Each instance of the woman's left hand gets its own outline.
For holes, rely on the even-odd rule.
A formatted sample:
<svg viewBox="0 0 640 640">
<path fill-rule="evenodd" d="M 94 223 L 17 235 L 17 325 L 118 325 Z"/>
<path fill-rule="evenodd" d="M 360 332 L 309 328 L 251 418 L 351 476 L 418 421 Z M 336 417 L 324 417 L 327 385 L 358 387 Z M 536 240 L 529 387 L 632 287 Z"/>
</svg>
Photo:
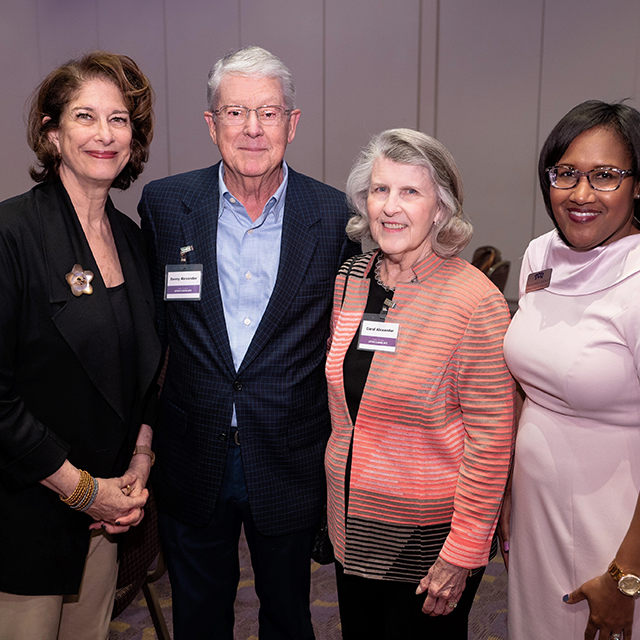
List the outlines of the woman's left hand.
<svg viewBox="0 0 640 640">
<path fill-rule="evenodd" d="M 430 569 L 426 577 L 422 579 L 416 591 L 417 595 L 428 591 L 422 610 L 426 614 L 433 616 L 442 615 L 447 615 L 453 612 L 464 590 L 469 573 L 469 569 L 456 566 L 439 557 Z"/>
<path fill-rule="evenodd" d="M 121 533 L 127 530 L 131 526 L 138 524 L 142 517 L 142 510 L 148 498 L 148 493 L 145 489 L 140 495 L 134 496 L 129 495 L 130 489 L 136 482 L 136 475 L 128 470 L 123 476 L 115 478 L 96 478 L 99 484 L 98 494 L 95 501 L 85 512 L 95 520 L 88 528 L 92 529 L 103 528 L 110 534 Z"/>
<path fill-rule="evenodd" d="M 123 494 L 129 497 L 137 497 L 143 495 L 146 499 L 149 495 L 146 486 L 151 470 L 151 458 L 145 454 L 132 455 L 129 467 L 125 475 L 130 480 L 126 487 L 122 489 Z M 104 528 L 110 534 L 124 533 L 132 526 L 138 526 L 144 517 L 144 507 L 133 509 L 123 517 L 119 518 L 116 524 L 103 521 L 96 521 L 90 525 L 90 529 Z M 143 424 L 141 428 L 138 443 L 150 446 L 152 434 L 151 427 Z"/>
<path fill-rule="evenodd" d="M 130 485 L 127 495 L 132 496 L 137 496 L 141 494 L 145 488 L 151 471 L 151 460 L 149 456 L 145 454 L 138 454 L 132 457 L 127 473 L 132 473 L 137 477 L 134 483 Z"/>
<path fill-rule="evenodd" d="M 611 634 L 618 634 L 625 640 L 631 640 L 635 598 L 622 594 L 618 589 L 615 582 L 609 574 L 605 573 L 583 584 L 568 596 L 567 604 L 575 604 L 586 599 L 589 605 L 589 619 L 584 636 L 585 640 L 594 640 L 599 629 L 599 638 L 608 639 Z"/>
<path fill-rule="evenodd" d="M 144 507 L 140 507 L 132 509 L 125 515 L 117 520 L 116 524 L 100 520 L 95 522 L 90 525 L 89 529 L 96 529 L 100 528 L 104 529 L 110 534 L 125 533 L 130 527 L 139 525 L 144 516 Z M 122 493 L 129 497 L 145 496 L 145 501 L 148 497 L 148 492 L 145 488 L 149 472 L 143 472 L 139 475 L 137 470 L 132 463 L 124 476 L 129 478 L 129 483 L 126 487 L 122 489 Z M 135 480 L 132 476 L 135 475 Z"/>
</svg>

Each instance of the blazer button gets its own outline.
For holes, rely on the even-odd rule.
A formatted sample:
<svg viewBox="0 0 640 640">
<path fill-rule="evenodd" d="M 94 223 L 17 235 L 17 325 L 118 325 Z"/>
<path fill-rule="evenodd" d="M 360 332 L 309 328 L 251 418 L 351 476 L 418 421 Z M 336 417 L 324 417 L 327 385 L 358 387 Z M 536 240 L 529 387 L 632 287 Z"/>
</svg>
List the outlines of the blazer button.
<svg viewBox="0 0 640 640">
<path fill-rule="evenodd" d="M 222 431 L 219 435 L 219 440 L 224 442 L 225 441 L 227 440 L 227 433 L 223 432 Z"/>
<path fill-rule="evenodd" d="M 243 387 L 243 385 L 241 381 L 239 380 L 235 380 L 233 384 L 233 386 L 234 390 L 239 391 L 241 391 Z"/>
</svg>

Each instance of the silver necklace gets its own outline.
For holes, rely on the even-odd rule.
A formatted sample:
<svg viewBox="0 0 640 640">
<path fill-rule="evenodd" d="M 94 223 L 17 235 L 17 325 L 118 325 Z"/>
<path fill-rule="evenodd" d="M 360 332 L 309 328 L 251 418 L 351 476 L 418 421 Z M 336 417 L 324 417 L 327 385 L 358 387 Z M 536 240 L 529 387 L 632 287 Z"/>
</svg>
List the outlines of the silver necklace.
<svg viewBox="0 0 640 640">
<path fill-rule="evenodd" d="M 377 258 L 374 270 L 375 279 L 378 285 L 382 287 L 387 292 L 391 291 L 395 291 L 395 287 L 390 287 L 384 284 L 381 275 L 381 266 L 383 255 L 381 251 Z"/>
</svg>

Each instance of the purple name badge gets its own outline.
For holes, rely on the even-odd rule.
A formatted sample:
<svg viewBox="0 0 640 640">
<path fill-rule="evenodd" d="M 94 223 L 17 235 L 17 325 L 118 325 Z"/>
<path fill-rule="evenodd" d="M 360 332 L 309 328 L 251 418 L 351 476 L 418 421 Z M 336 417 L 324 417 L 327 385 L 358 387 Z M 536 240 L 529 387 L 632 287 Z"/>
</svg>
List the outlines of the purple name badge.
<svg viewBox="0 0 640 640">
<path fill-rule="evenodd" d="M 361 325 L 358 345 L 358 349 L 363 350 L 372 351 L 395 352 L 397 343 L 399 327 L 399 323 L 384 322 L 372 320 L 363 320 Z"/>
<path fill-rule="evenodd" d="M 202 272 L 202 264 L 180 264 L 178 265 L 167 265 L 165 268 L 165 285 L 164 300 L 169 301 L 192 300 L 201 300 Z"/>
</svg>

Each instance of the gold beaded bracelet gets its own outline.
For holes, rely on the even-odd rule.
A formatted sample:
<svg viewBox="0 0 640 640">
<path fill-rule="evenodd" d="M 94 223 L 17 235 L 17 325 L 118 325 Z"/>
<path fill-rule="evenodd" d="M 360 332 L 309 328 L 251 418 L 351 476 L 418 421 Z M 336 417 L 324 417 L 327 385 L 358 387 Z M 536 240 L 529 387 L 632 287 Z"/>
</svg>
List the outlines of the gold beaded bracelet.
<svg viewBox="0 0 640 640">
<path fill-rule="evenodd" d="M 61 495 L 58 497 L 66 504 L 74 509 L 85 497 L 88 492 L 90 496 L 93 488 L 93 479 L 89 473 L 83 470 L 80 470 L 80 478 L 77 486 L 72 494 L 66 498 Z"/>
</svg>

